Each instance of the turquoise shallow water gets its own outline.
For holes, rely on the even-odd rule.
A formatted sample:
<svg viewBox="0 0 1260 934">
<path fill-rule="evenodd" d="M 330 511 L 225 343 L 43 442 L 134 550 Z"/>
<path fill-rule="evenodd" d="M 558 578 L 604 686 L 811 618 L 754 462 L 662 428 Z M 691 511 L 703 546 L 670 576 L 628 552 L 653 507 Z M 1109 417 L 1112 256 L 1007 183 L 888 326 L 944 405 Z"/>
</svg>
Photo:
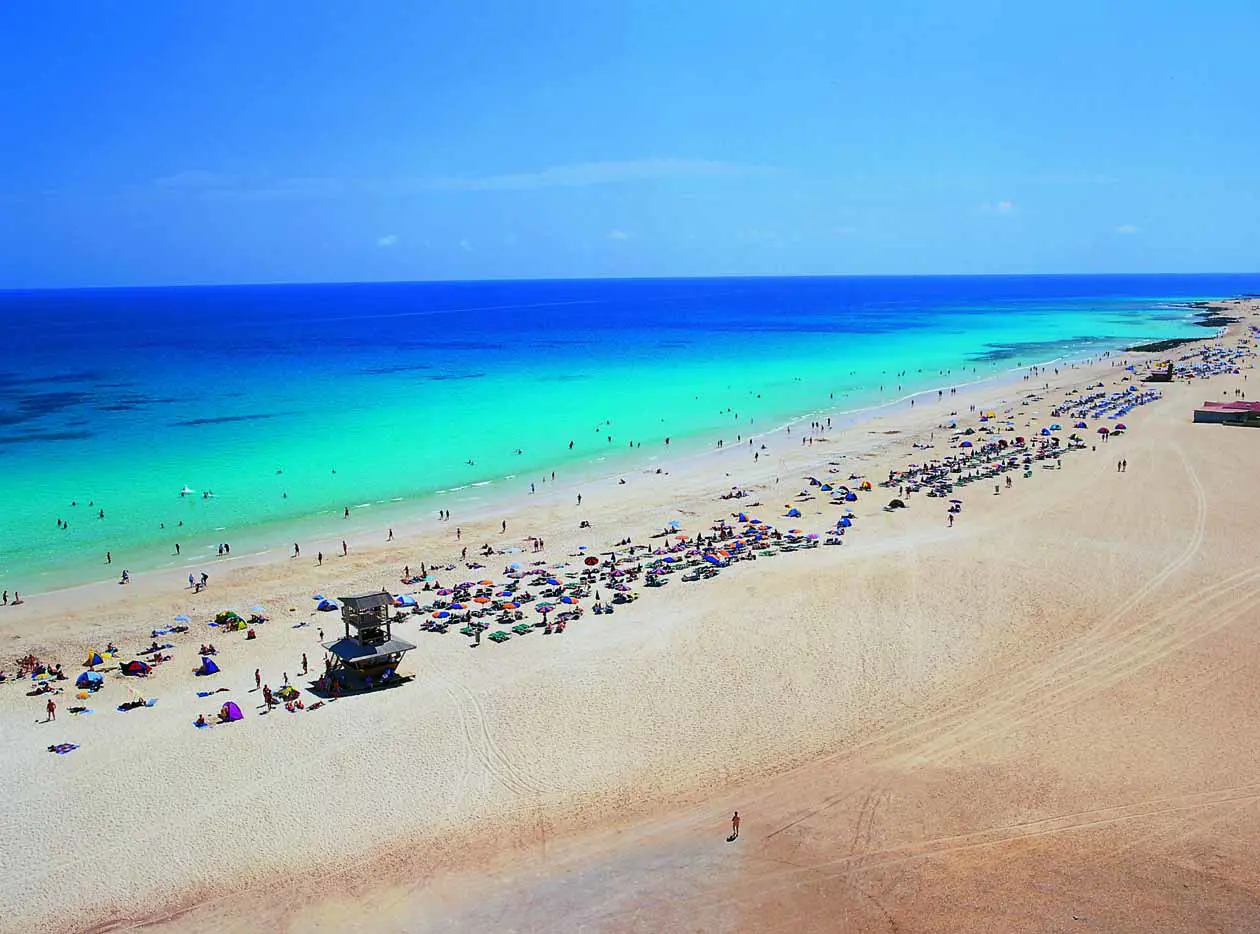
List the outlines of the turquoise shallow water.
<svg viewBox="0 0 1260 934">
<path fill-rule="evenodd" d="M 214 554 L 216 544 L 288 547 L 298 523 L 305 533 L 332 528 L 349 505 L 357 526 L 371 525 L 381 510 L 473 490 L 527 490 L 530 480 L 600 458 L 661 456 L 665 440 L 761 431 L 822 407 L 855 408 L 918 389 L 966 382 L 1015 367 L 1151 339 L 1205 334 L 1192 324 L 1184 300 L 1260 291 L 1258 276 L 1049 277 L 670 280 L 393 284 L 0 293 L 9 362 L 0 366 L 0 587 L 28 592 L 175 563 L 171 546 L 180 540 L 183 564 Z"/>
</svg>

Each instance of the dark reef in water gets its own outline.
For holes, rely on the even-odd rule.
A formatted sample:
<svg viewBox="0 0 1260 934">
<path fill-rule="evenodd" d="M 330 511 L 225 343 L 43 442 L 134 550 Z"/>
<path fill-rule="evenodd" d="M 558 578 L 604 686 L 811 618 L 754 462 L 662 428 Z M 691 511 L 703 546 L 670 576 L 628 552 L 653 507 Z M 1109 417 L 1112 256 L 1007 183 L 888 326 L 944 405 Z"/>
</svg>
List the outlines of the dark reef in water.
<svg viewBox="0 0 1260 934">
<path fill-rule="evenodd" d="M 1169 351 L 1185 345 L 1197 343 L 1209 338 L 1181 338 L 1163 340 L 1127 347 L 1125 352 L 1160 353 Z"/>
<path fill-rule="evenodd" d="M 84 431 L 63 431 L 59 432 L 31 432 L 23 434 L 0 434 L 0 447 L 20 444 L 50 441 L 75 441 L 87 439 L 93 436 L 92 432 Z"/>
<path fill-rule="evenodd" d="M 1194 323 L 1198 326 L 1213 328 L 1219 328 L 1240 321 L 1239 317 L 1226 314 L 1229 309 L 1226 305 L 1214 302 L 1188 302 L 1186 307 L 1201 309 L 1193 316 L 1197 319 Z"/>
<path fill-rule="evenodd" d="M 1066 344 L 1088 344 L 1094 339 L 1086 337 L 1077 337 L 1067 341 L 1037 341 L 1010 343 L 991 343 L 985 345 L 986 349 L 979 353 L 969 355 L 967 359 L 972 362 L 999 362 L 1011 360 L 1038 362 L 1048 356 L 1056 356 L 1062 353 Z"/>
<path fill-rule="evenodd" d="M 1226 313 L 1230 307 L 1219 302 L 1196 301 L 1186 303 L 1180 307 L 1198 309 L 1194 315 L 1194 325 L 1207 328 L 1218 329 L 1237 322 L 1243 319 Z M 1187 345 L 1210 339 L 1211 338 L 1184 338 L 1163 340 L 1136 345 L 1126 348 L 1132 352 L 1162 353 Z"/>
<path fill-rule="evenodd" d="M 286 415 L 291 413 L 279 412 L 281 413 L 268 413 L 198 418 L 173 422 L 172 426 L 193 427 L 214 424 L 257 421 L 265 420 Z"/>
</svg>

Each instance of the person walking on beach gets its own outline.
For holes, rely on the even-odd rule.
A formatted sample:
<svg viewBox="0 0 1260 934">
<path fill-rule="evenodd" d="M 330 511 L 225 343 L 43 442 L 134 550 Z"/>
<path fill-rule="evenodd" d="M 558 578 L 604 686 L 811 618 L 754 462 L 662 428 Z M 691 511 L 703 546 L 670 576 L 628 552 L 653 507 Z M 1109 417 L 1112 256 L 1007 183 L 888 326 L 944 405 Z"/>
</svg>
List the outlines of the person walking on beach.
<svg viewBox="0 0 1260 934">
<path fill-rule="evenodd" d="M 392 528 L 389 528 L 388 531 L 387 541 L 394 541 L 394 534 Z"/>
<path fill-rule="evenodd" d="M 260 669 L 256 669 L 255 672 L 256 690 L 261 689 L 261 684 Z"/>
<path fill-rule="evenodd" d="M 302 653 L 302 674 L 305 675 L 308 673 L 308 661 L 306 653 Z"/>
<path fill-rule="evenodd" d="M 191 572 L 188 577 L 189 587 L 195 590 L 195 580 L 194 576 Z"/>
<path fill-rule="evenodd" d="M 55 721 L 56 717 L 56 705 L 54 700 L 50 698 L 47 703 L 46 708 L 47 715 L 45 723 Z"/>
<path fill-rule="evenodd" d="M 457 533 L 456 531 L 457 541 L 461 539 L 462 537 L 462 528 L 458 527 L 457 528 Z"/>
<path fill-rule="evenodd" d="M 1121 460 L 1121 472 L 1127 472 L 1127 459 Z"/>
<path fill-rule="evenodd" d="M 954 514 L 949 512 L 948 517 L 948 527 L 951 528 L 954 526 Z"/>
<path fill-rule="evenodd" d="M 294 542 L 294 551 L 293 558 L 300 556 L 300 550 L 298 544 Z"/>
<path fill-rule="evenodd" d="M 3 590 L 3 605 L 9 605 L 9 594 L 7 590 Z"/>
<path fill-rule="evenodd" d="M 179 543 L 175 543 L 175 552 L 177 556 L 179 556 L 181 551 L 181 547 Z"/>
<path fill-rule="evenodd" d="M 734 840 L 738 838 L 741 819 L 738 811 L 735 811 L 731 819 L 731 833 L 730 840 Z"/>
<path fill-rule="evenodd" d="M 112 564 L 112 556 L 111 552 L 107 551 L 106 558 L 107 564 Z"/>
<path fill-rule="evenodd" d="M 343 557 L 346 557 L 348 554 L 348 548 L 347 544 L 344 539 L 342 542 Z"/>
<path fill-rule="evenodd" d="M 322 555 L 322 551 L 317 552 L 317 566 L 322 566 L 322 561 L 323 557 Z"/>
</svg>

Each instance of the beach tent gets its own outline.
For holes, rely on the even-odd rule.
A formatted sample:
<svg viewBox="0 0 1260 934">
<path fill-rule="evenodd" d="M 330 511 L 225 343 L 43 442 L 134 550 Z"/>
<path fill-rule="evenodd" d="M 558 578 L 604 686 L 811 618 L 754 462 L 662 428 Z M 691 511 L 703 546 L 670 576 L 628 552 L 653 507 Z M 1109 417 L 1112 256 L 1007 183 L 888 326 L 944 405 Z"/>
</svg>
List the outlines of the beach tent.
<svg viewBox="0 0 1260 934">
<path fill-rule="evenodd" d="M 394 603 L 395 606 L 416 606 L 417 602 L 415 597 L 408 594 L 395 596 Z"/>
<path fill-rule="evenodd" d="M 132 660 L 122 665 L 121 670 L 123 674 L 133 676 L 145 676 L 151 673 L 151 668 L 147 663 L 137 660 Z"/>
<path fill-rule="evenodd" d="M 242 618 L 234 611 L 228 610 L 223 610 L 218 613 L 215 618 L 216 623 L 223 624 L 239 622 L 243 622 Z"/>
<path fill-rule="evenodd" d="M 76 680 L 76 687 L 83 688 L 90 690 L 95 690 L 101 687 L 104 682 L 104 676 L 100 673 L 92 671 L 88 671 L 81 674 Z"/>
<path fill-rule="evenodd" d="M 220 712 L 220 720 L 224 722 L 233 722 L 243 719 L 243 715 L 238 705 L 234 702 L 229 702 L 224 703 Z"/>
<path fill-rule="evenodd" d="M 855 502 L 858 500 L 858 496 L 854 492 L 849 492 L 844 498 L 846 502 Z"/>
<path fill-rule="evenodd" d="M 84 667 L 90 668 L 99 665 L 103 664 L 103 659 L 100 653 L 96 652 L 90 652 L 84 663 Z"/>
<path fill-rule="evenodd" d="M 318 603 L 316 609 L 318 610 L 327 612 L 339 609 L 338 604 L 335 602 L 325 598 Z"/>
<path fill-rule="evenodd" d="M 905 503 L 900 499 L 894 498 L 889 502 L 888 507 L 890 509 L 897 509 L 906 508 Z"/>
<path fill-rule="evenodd" d="M 797 518 L 801 517 L 801 513 L 797 508 L 792 508 L 786 513 L 786 517 L 790 517 Z"/>
<path fill-rule="evenodd" d="M 199 676 L 207 676 L 219 673 L 220 669 L 211 657 L 202 656 L 201 661 L 201 667 L 194 673 Z"/>
</svg>

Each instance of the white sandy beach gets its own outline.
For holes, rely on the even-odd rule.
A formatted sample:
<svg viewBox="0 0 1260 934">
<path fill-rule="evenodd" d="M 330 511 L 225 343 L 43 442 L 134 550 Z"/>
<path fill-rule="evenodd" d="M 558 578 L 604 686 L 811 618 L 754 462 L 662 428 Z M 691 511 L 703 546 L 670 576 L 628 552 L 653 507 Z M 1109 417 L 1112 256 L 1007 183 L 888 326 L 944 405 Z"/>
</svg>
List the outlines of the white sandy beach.
<svg viewBox="0 0 1260 934">
<path fill-rule="evenodd" d="M 400 589 L 399 569 L 543 535 L 546 561 L 580 561 L 579 544 L 600 553 L 627 534 L 642 543 L 672 520 L 692 535 L 746 505 L 717 498 L 734 485 L 750 491 L 766 521 L 820 533 L 840 514 L 823 500 L 804 502 L 800 520 L 782 517 L 809 475 L 885 479 L 890 469 L 955 452 L 941 423 L 976 424 L 970 409 L 1007 411 L 1033 435 L 1069 390 L 1101 380 L 1114 392 L 1127 374 L 1115 359 L 893 408 L 807 446 L 781 432 L 758 463 L 745 444 L 645 471 L 534 497 L 505 514 L 395 525 L 396 541 L 351 541 L 349 558 L 312 559 L 339 551 L 339 542 L 303 543 L 303 557 L 217 564 L 208 591 L 193 596 L 181 573 L 163 572 L 36 597 L 0 611 L 5 663 L 30 651 L 78 675 L 82 656 L 111 639 L 134 651 L 181 612 L 194 622 L 142 688 L 157 706 L 121 713 L 127 685 L 110 670 L 88 716 L 70 716 L 74 689 L 59 697 L 57 722 L 43 724 L 45 698 L 25 696 L 30 682 L 0 684 L 1 786 L 9 817 L 0 828 L 0 929 L 226 931 L 811 931 L 1258 930 L 1260 762 L 1257 617 L 1260 502 L 1247 491 L 1260 433 L 1190 422 L 1194 405 L 1248 388 L 1244 374 L 1160 385 L 1165 398 L 1126 414 L 1127 433 L 1076 453 L 995 495 L 990 482 L 968 486 L 956 526 L 947 527 L 944 502 L 916 494 L 904 511 L 883 511 L 895 489 L 863 494 L 845 544 L 732 565 L 713 581 L 671 583 L 608 616 L 586 615 L 561 636 L 530 635 L 472 649 L 462 635 L 421 632 L 414 617 L 396 630 L 419 647 L 405 658 L 412 683 L 302 712 L 261 714 L 252 672 L 277 688 L 285 672 L 301 688 L 300 655 L 323 668 L 317 629 L 338 633 L 338 614 L 315 614 L 311 595 Z M 261 604 L 271 618 L 252 642 L 205 627 L 217 610 Z M 245 720 L 198 731 L 191 721 L 231 698 Z M 199 642 L 217 645 L 222 675 L 194 679 Z M 499 576 L 509 557 L 490 557 L 483 572 L 438 572 L 438 577 Z M 744 816 L 739 841 L 725 842 L 733 809 Z M 65 757 L 46 751 L 53 742 L 80 745 Z M 1255 322 L 1260 302 L 1232 306 Z M 1233 346 L 1246 330 L 1237 324 L 1219 344 Z"/>
</svg>

